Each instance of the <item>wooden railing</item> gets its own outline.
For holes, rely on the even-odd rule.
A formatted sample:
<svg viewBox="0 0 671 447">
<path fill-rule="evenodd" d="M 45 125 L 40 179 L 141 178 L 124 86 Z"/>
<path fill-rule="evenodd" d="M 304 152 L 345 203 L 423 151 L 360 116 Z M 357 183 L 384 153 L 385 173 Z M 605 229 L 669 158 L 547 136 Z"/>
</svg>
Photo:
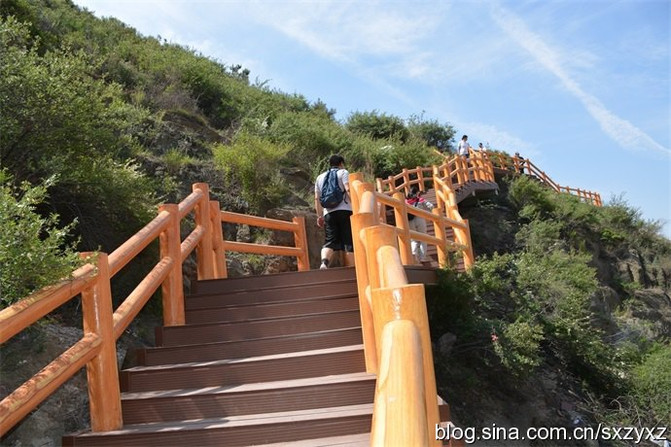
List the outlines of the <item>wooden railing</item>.
<svg viewBox="0 0 671 447">
<path fill-rule="evenodd" d="M 296 256 L 299 270 L 309 270 L 304 218 L 297 218 L 287 222 L 220 211 L 218 202 L 209 200 L 208 184 L 203 183 L 193 184 L 193 192 L 180 203 L 162 205 L 157 216 L 143 228 L 109 255 L 102 253 L 84 253 L 91 261 L 72 273 L 71 278 L 55 285 L 47 287 L 0 311 L 0 343 L 3 343 L 81 293 L 84 337 L 0 402 L 0 436 L 2 436 L 82 368 L 86 367 L 87 373 L 91 426 L 92 431 L 107 431 L 121 428 L 123 424 L 121 411 L 119 378 L 117 366 L 116 342 L 154 293 L 161 287 L 164 325 L 171 326 L 185 324 L 182 264 L 195 248 L 197 259 L 197 274 L 199 279 L 223 278 L 227 276 L 225 257 L 225 250 L 272 255 Z M 113 310 L 110 279 L 158 237 L 160 244 L 159 261 L 117 308 Z M 284 247 L 233 242 L 223 240 L 222 222 L 245 224 L 294 233 L 296 247 Z M 194 213 L 195 228 L 181 241 L 181 221 Z"/>
<path fill-rule="evenodd" d="M 446 157 L 441 153 L 445 160 L 438 168 L 438 176 L 451 188 L 456 189 L 471 181 L 478 181 L 495 182 L 493 166 L 485 153 L 474 151 L 470 158 L 456 156 Z M 412 169 L 403 169 L 401 173 L 394 176 L 390 176 L 386 179 L 376 178 L 377 191 L 383 193 L 391 195 L 397 192 L 403 192 L 407 195 L 413 185 L 417 185 L 421 191 L 426 191 L 427 185 L 434 186 L 433 180 L 436 176 L 434 166 L 418 167 Z"/>
<path fill-rule="evenodd" d="M 534 177 L 538 179 L 558 193 L 567 193 L 576 196 L 585 202 L 590 203 L 596 206 L 603 206 L 600 194 L 596 192 L 565 186 L 561 186 L 551 179 L 544 171 L 540 169 L 528 159 L 516 156 L 511 156 L 496 152 L 486 152 L 486 155 L 492 163 L 495 168 L 502 169 L 519 174 L 526 174 Z"/>
<path fill-rule="evenodd" d="M 352 225 L 357 281 L 360 305 L 366 370 L 377 375 L 371 442 L 373 446 L 398 445 L 429 446 L 441 444 L 432 436 L 439 420 L 435 376 L 424 291 L 424 286 L 420 284 L 408 284 L 399 247 L 399 229 L 379 221 L 380 200 L 389 200 L 386 194 L 376 193 L 372 184 L 363 182 L 361 174 L 350 174 L 350 187 L 353 208 Z M 405 202 L 392 199 L 391 205 L 401 209 L 401 214 L 407 213 Z"/>
<path fill-rule="evenodd" d="M 105 431 L 121 428 L 122 422 L 116 354 L 116 341 L 158 288 L 162 290 L 163 320 L 166 327 L 185 324 L 182 266 L 185 259 L 196 249 L 198 279 L 223 278 L 227 276 L 225 251 L 297 257 L 298 270 L 309 270 L 304 218 L 287 222 L 221 211 L 217 202 L 210 201 L 207 183 L 193 185 L 193 192 L 179 204 L 164 204 L 153 220 L 108 256 L 104 253 L 84 254 L 94 260 L 72 273 L 72 278 L 41 290 L 0 312 L 1 344 L 81 293 L 84 335 L 78 342 L 0 402 L 0 437 L 4 434 L 77 372 L 86 365 L 92 431 Z M 534 175 L 559 192 L 568 192 L 601 206 L 599 194 L 559 186 L 529 161 L 517 157 L 493 160 L 486 153 L 474 152 L 469 159 L 453 157 L 440 166 L 419 167 L 376 182 L 378 190 L 355 172 L 350 177 L 353 210 L 352 227 L 366 366 L 367 372 L 378 373 L 371 440 L 374 445 L 386 445 L 390 440 L 401 445 L 440 445 L 433 437 L 435 425 L 439 422 L 435 378 L 423 285 L 409 284 L 403 266 L 413 263 L 409 240 L 417 239 L 437 246 L 439 265 L 447 266 L 450 252 L 461 251 L 466 269 L 474 263 L 468 221 L 460 217 L 454 191 L 471 181 L 494 182 L 494 166 Z M 161 244 L 158 263 L 114 311 L 109 280 L 158 237 Z M 295 248 L 224 241 L 222 223 L 244 224 L 294 233 Z M 436 206 L 432 213 L 408 206 L 403 197 L 415 183 L 424 191 L 430 184 L 436 191 Z M 408 213 L 423 218 L 434 225 L 435 237 L 409 230 Z M 195 227 L 183 241 L 180 237 L 182 220 L 194 213 Z M 392 208 L 397 226 L 386 224 L 386 208 Z M 454 230 L 455 242 L 447 241 L 446 228 Z"/>
</svg>

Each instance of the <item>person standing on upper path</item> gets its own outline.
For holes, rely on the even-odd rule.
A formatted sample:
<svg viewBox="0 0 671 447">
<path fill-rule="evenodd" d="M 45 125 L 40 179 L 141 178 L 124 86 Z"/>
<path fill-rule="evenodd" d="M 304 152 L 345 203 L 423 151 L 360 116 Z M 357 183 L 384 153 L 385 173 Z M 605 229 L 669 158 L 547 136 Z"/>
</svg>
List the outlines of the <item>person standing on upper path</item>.
<svg viewBox="0 0 671 447">
<path fill-rule="evenodd" d="M 334 252 L 345 250 L 345 263 L 348 267 L 354 265 L 353 245 L 350 218 L 352 211 L 349 189 L 349 172 L 344 168 L 345 160 L 341 155 L 335 154 L 329 158 L 329 169 L 318 176 L 315 182 L 315 209 L 318 216 L 317 225 L 325 228 L 325 242 L 321 251 L 321 262 L 320 269 L 328 268 Z"/>
<path fill-rule="evenodd" d="M 458 145 L 458 155 L 463 156 L 467 158 L 469 157 L 470 145 L 467 140 L 468 140 L 468 136 L 467 135 L 463 135 Z"/>
</svg>

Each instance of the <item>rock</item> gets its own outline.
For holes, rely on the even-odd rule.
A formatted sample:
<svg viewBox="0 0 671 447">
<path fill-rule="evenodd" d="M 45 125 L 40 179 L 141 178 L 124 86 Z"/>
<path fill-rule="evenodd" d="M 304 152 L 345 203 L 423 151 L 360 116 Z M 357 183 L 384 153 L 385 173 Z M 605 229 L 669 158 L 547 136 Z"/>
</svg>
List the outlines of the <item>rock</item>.
<svg viewBox="0 0 671 447">
<path fill-rule="evenodd" d="M 308 254 L 311 269 L 315 269 L 319 268 L 321 257 L 321 250 L 324 239 L 324 229 L 317 227 L 317 217 L 313 210 L 306 209 L 275 208 L 270 210 L 266 213 L 266 217 L 279 220 L 290 221 L 296 216 L 301 216 L 305 218 L 306 232 L 308 247 Z M 293 234 L 282 231 L 273 231 L 270 243 L 274 245 L 289 246 L 295 246 Z"/>
<path fill-rule="evenodd" d="M 437 345 L 438 350 L 443 356 L 447 357 L 450 355 L 455 343 L 457 339 L 456 335 L 448 332 L 442 335 L 439 339 Z"/>
<path fill-rule="evenodd" d="M 251 233 L 250 227 L 247 225 L 238 225 L 237 230 L 235 238 L 236 241 L 248 243 L 252 242 Z"/>
<path fill-rule="evenodd" d="M 226 257 L 227 275 L 228 278 L 233 278 L 245 276 L 245 271 L 242 262 L 238 259 L 228 256 Z"/>
</svg>

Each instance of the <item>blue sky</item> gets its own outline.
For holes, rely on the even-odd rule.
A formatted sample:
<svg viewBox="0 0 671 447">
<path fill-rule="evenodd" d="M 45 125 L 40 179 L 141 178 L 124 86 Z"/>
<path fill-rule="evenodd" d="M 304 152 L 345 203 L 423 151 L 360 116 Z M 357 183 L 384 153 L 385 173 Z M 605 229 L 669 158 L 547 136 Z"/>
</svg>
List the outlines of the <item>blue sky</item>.
<svg viewBox="0 0 671 447">
<path fill-rule="evenodd" d="M 283 92 L 303 94 L 309 101 L 323 100 L 343 121 L 354 111 L 378 111 L 404 118 L 423 113 L 425 118 L 451 124 L 473 144 L 480 142 L 528 157 L 560 185 L 598 191 L 605 201 L 621 195 L 647 219 L 666 221 L 663 233 L 671 239 L 671 2 L 663 0 L 429 1 L 321 1 L 73 0 L 99 16 L 113 16 L 147 36 L 157 36 L 188 47 L 228 65 L 240 64 L 251 71 L 251 77 Z"/>
</svg>

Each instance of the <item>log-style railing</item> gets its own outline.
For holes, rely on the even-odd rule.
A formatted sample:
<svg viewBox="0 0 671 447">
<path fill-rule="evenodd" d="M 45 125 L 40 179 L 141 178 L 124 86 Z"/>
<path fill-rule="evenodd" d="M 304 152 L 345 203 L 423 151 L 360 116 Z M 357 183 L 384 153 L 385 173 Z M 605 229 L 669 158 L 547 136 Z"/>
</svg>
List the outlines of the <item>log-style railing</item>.
<svg viewBox="0 0 671 447">
<path fill-rule="evenodd" d="M 63 304 L 81 294 L 84 334 L 81 339 L 0 402 L 0 436 L 4 436 L 8 431 L 82 368 L 86 367 L 87 373 L 91 426 L 92 431 L 110 431 L 123 426 L 116 352 L 116 342 L 158 288 L 162 289 L 163 321 L 166 326 L 183 325 L 185 321 L 182 276 L 182 263 L 196 249 L 198 279 L 226 278 L 225 250 L 270 255 L 296 256 L 299 270 L 309 270 L 304 218 L 294 218 L 292 223 L 220 211 L 218 202 L 209 200 L 208 184 L 202 183 L 193 184 L 193 192 L 178 204 L 163 204 L 155 218 L 109 255 L 102 253 L 82 254 L 93 260 L 72 273 L 71 278 L 43 289 L 0 311 L 0 344 L 5 342 Z M 116 309 L 113 308 L 110 279 L 157 238 L 160 246 L 158 262 Z M 246 244 L 223 240 L 222 224 L 228 222 L 293 232 L 296 247 Z M 181 236 L 181 221 L 194 213 L 195 228 L 182 241 Z"/>
<path fill-rule="evenodd" d="M 159 287 L 162 291 L 164 325 L 184 325 L 184 301 L 181 264 L 196 249 L 198 279 L 223 278 L 227 276 L 225 251 L 297 257 L 298 270 L 309 270 L 305 220 L 299 217 L 287 222 L 221 211 L 217 202 L 210 201 L 207 183 L 193 185 L 193 192 L 180 203 L 163 205 L 154 219 L 108 256 L 104 253 L 82 254 L 95 260 L 74 271 L 71 278 L 37 292 L 0 312 L 1 344 L 81 293 L 84 335 L 78 342 L 0 402 L 0 437 L 82 368 L 86 366 L 92 431 L 105 431 L 121 428 L 122 422 L 116 354 L 116 341 Z M 600 196 L 595 193 L 559 186 L 529 161 L 517 157 L 499 158 L 480 152 L 473 152 L 470 158 L 453 157 L 440 166 L 419 167 L 376 182 L 378 191 L 359 174 L 350 175 L 353 211 L 352 227 L 366 366 L 367 371 L 378 374 L 371 439 L 373 445 L 386 446 L 390 441 L 402 445 L 439 445 L 432 435 L 439 420 L 434 369 L 423 285 L 409 284 L 403 266 L 413 263 L 409 242 L 414 239 L 436 245 L 440 266 L 448 265 L 449 252 L 462 251 L 466 269 L 474 263 L 468 223 L 458 212 L 455 191 L 469 182 L 494 182 L 494 166 L 534 175 L 559 192 L 571 193 L 600 206 Z M 114 311 L 109 280 L 158 237 L 160 244 L 159 260 L 152 270 Z M 295 247 L 250 244 L 224 240 L 222 223 L 242 224 L 293 232 Z M 404 196 L 415 183 L 423 191 L 430 185 L 436 190 L 436 206 L 431 213 L 406 205 Z M 409 230 L 408 213 L 421 217 L 434 225 L 435 237 Z M 181 240 L 181 221 L 194 213 L 195 228 Z M 393 209 L 396 226 L 386 224 L 387 207 Z M 447 241 L 446 230 L 449 226 L 454 232 L 455 242 Z"/>
<path fill-rule="evenodd" d="M 517 156 L 510 156 L 503 153 L 491 152 L 484 152 L 495 168 L 506 170 L 518 174 L 526 174 L 535 177 L 558 193 L 566 193 L 577 196 L 582 201 L 598 206 L 603 206 L 600 194 L 596 192 L 560 185 L 550 178 L 547 174 L 528 159 Z"/>
<path fill-rule="evenodd" d="M 380 200 L 388 200 L 388 195 L 375 192 L 372 184 L 363 182 L 361 174 L 350 174 L 350 187 L 353 208 L 352 227 L 364 346 L 367 371 L 378 375 L 376 388 L 371 439 L 371 445 L 380 446 L 392 444 L 420 446 L 439 445 L 432 435 L 439 420 L 435 377 L 424 291 L 424 286 L 420 284 L 408 284 L 399 247 L 399 228 L 379 221 Z M 401 214 L 406 213 L 405 202 L 392 199 L 392 206 L 401 208 Z"/>
<path fill-rule="evenodd" d="M 494 167 L 485 153 L 475 151 L 468 159 L 459 156 L 447 157 L 443 154 L 439 154 L 445 158 L 443 164 L 438 166 L 438 172 L 441 179 L 453 189 L 457 189 L 470 181 L 494 182 Z M 436 176 L 433 166 L 423 167 L 419 166 L 413 169 L 403 169 L 401 173 L 394 176 L 390 176 L 386 179 L 376 178 L 377 191 L 391 195 L 398 192 L 403 192 L 407 195 L 413 185 L 417 185 L 421 191 L 426 191 L 428 185 L 433 186 L 433 180 Z"/>
</svg>

